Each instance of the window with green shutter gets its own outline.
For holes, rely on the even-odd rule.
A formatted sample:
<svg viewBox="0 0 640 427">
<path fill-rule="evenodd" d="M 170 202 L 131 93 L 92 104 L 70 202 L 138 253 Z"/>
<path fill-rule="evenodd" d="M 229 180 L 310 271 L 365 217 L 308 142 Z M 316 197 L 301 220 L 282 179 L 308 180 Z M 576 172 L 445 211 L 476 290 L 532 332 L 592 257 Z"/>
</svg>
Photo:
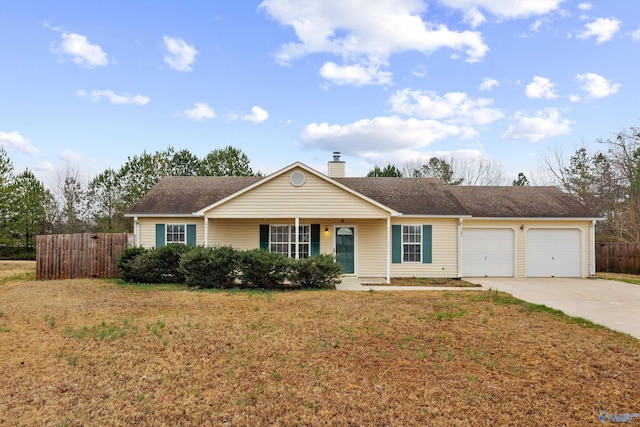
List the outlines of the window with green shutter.
<svg viewBox="0 0 640 427">
<path fill-rule="evenodd" d="M 420 263 L 432 263 L 432 225 L 392 225 L 392 263 Z"/>
</svg>

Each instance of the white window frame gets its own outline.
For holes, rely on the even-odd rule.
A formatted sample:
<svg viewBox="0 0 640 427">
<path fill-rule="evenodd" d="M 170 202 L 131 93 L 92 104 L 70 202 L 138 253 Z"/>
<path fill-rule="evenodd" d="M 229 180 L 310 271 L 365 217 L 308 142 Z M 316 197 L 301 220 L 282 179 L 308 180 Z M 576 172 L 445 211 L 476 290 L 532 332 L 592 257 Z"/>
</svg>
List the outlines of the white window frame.
<svg viewBox="0 0 640 427">
<path fill-rule="evenodd" d="M 269 224 L 269 251 L 273 253 L 278 253 L 290 258 L 295 258 L 296 252 L 295 225 L 291 224 Z M 310 224 L 299 224 L 299 237 L 298 246 L 300 254 L 298 259 L 304 259 L 310 257 L 311 241 L 311 231 Z M 286 227 L 286 234 L 282 233 L 274 232 L 274 227 Z M 286 236 L 286 240 L 277 241 L 271 240 L 274 235 Z M 286 252 L 281 250 L 274 250 L 274 245 L 285 246 L 286 248 Z"/>
<path fill-rule="evenodd" d="M 174 223 L 170 224 L 165 224 L 165 244 L 175 244 L 173 243 L 187 244 L 187 225 L 184 223 Z M 182 231 L 176 231 L 172 229 L 175 227 L 182 227 Z M 174 240 L 175 235 L 179 237 L 182 235 L 182 240 Z"/>
<path fill-rule="evenodd" d="M 402 250 L 402 263 L 422 263 L 422 255 L 423 229 L 422 225 L 409 224 L 401 226 Z M 409 252 L 409 247 L 418 247 L 414 252 Z M 413 230 L 408 230 L 409 227 L 417 229 L 417 233 Z M 407 259 L 411 257 L 416 257 L 417 254 L 417 259 Z"/>
</svg>

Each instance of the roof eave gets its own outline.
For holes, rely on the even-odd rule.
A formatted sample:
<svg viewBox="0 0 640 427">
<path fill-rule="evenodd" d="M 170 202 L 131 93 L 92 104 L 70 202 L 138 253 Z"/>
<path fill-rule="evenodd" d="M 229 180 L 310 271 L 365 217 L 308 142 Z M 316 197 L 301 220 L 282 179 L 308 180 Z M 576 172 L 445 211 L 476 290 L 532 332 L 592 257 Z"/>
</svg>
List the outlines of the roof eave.
<svg viewBox="0 0 640 427">
<path fill-rule="evenodd" d="M 596 217 L 530 217 L 532 216 L 524 217 L 500 217 L 496 216 L 488 217 L 479 217 L 471 216 L 471 219 L 476 220 L 529 220 L 552 221 L 574 221 L 578 220 L 583 221 L 599 221 L 604 220 L 604 218 Z"/>
<path fill-rule="evenodd" d="M 140 218 L 147 217 L 176 217 L 176 218 L 180 217 L 187 218 L 200 217 L 204 216 L 196 213 L 159 213 L 151 214 L 147 213 L 141 214 L 131 213 L 127 213 L 123 215 L 126 217 L 136 217 Z"/>
</svg>

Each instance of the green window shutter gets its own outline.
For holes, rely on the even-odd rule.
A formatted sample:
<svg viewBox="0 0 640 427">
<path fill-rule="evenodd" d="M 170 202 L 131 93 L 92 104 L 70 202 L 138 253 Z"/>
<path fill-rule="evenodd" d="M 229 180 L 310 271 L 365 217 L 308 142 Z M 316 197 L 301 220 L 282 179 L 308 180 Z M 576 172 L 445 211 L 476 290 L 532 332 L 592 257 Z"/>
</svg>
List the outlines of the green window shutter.
<svg viewBox="0 0 640 427">
<path fill-rule="evenodd" d="M 265 250 L 269 250 L 269 225 L 267 224 L 261 224 L 260 227 L 260 249 Z"/>
<path fill-rule="evenodd" d="M 402 232 L 401 225 L 392 225 L 392 263 L 402 263 Z"/>
<path fill-rule="evenodd" d="M 422 253 L 423 263 L 432 263 L 432 225 L 423 225 L 422 238 Z"/>
<path fill-rule="evenodd" d="M 165 230 L 165 224 L 156 224 L 156 248 L 164 247 L 165 243 L 165 237 L 166 239 Z"/>
<path fill-rule="evenodd" d="M 311 224 L 310 228 L 310 256 L 316 256 L 320 254 L 320 224 Z"/>
<path fill-rule="evenodd" d="M 186 225 L 186 229 L 187 245 L 190 246 L 195 246 L 196 244 L 196 225 L 194 224 L 188 224 Z"/>
</svg>

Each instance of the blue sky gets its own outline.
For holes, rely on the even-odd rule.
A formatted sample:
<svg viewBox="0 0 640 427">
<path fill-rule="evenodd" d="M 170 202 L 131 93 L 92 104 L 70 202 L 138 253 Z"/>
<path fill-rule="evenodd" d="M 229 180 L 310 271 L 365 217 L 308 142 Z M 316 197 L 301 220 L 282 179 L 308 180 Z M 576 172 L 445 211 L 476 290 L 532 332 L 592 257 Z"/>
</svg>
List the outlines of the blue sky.
<svg viewBox="0 0 640 427">
<path fill-rule="evenodd" d="M 558 148 L 569 155 L 582 143 L 597 150 L 596 140 L 640 124 L 640 2 L 633 0 L 572 1 L 568 0 L 388 0 L 142 1 L 0 0 L 0 145 L 7 150 L 17 172 L 29 167 L 44 183 L 52 183 L 56 173 L 70 163 L 91 177 L 110 167 L 117 169 L 131 156 L 165 149 L 170 145 L 203 156 L 213 149 L 231 145 L 246 151 L 254 169 L 268 174 L 298 160 L 325 173 L 332 151 L 342 151 L 349 176 L 362 176 L 375 165 L 402 164 L 435 156 L 462 158 L 489 157 L 503 166 L 509 181 L 521 171 L 536 176 L 542 156 Z"/>
</svg>

